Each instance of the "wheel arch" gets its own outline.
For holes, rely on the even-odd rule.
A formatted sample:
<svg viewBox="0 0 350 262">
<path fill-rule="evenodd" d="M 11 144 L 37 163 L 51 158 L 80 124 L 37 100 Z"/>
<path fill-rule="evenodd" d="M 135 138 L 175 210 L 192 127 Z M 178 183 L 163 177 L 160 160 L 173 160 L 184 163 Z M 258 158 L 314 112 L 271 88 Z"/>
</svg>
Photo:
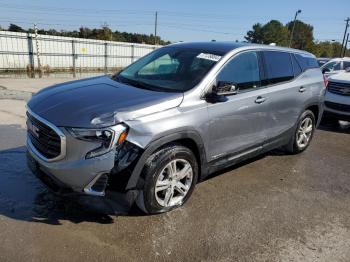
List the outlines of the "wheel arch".
<svg viewBox="0 0 350 262">
<path fill-rule="evenodd" d="M 205 152 L 205 147 L 203 141 L 201 137 L 197 131 L 192 130 L 190 131 L 178 131 L 174 133 L 165 135 L 161 137 L 154 140 L 147 145 L 144 151 L 137 162 L 133 170 L 126 187 L 126 190 L 134 189 L 135 188 L 139 189 L 143 187 L 143 179 L 141 176 L 143 168 L 148 158 L 156 151 L 166 145 L 170 143 L 177 143 L 184 146 L 188 147 L 194 154 L 198 163 L 199 171 L 198 176 L 199 180 L 207 175 L 207 162 Z"/>
<path fill-rule="evenodd" d="M 321 106 L 318 104 L 311 104 L 307 106 L 304 111 L 306 110 L 310 110 L 314 114 L 315 118 L 315 126 L 319 126 L 318 125 L 322 117 L 323 110 Z"/>
</svg>

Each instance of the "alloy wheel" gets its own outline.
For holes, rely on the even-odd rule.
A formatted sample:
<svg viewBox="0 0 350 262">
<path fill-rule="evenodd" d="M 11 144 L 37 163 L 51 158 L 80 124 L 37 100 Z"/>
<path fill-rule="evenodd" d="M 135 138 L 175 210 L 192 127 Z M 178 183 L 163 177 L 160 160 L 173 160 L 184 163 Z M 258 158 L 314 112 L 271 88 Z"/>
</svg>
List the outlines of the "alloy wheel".
<svg viewBox="0 0 350 262">
<path fill-rule="evenodd" d="M 163 168 L 158 177 L 155 186 L 155 197 L 159 205 L 165 207 L 170 207 L 182 204 L 183 201 L 191 187 L 193 179 L 193 170 L 191 164 L 187 160 L 183 159 L 173 159 Z"/>
<path fill-rule="evenodd" d="M 303 119 L 299 126 L 296 139 L 297 139 L 297 144 L 300 149 L 302 149 L 306 147 L 309 143 L 312 135 L 313 129 L 313 120 L 309 117 L 305 117 L 307 118 Z"/>
</svg>

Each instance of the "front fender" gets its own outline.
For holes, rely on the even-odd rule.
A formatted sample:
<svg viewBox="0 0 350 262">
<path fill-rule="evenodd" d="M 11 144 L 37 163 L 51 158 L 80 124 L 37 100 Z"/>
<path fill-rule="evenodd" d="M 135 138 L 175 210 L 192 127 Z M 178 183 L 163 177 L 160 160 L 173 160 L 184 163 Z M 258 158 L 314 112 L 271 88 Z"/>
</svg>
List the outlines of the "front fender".
<svg viewBox="0 0 350 262">
<path fill-rule="evenodd" d="M 148 158 L 159 148 L 168 143 L 178 141 L 184 139 L 191 139 L 196 145 L 198 150 L 200 163 L 199 164 L 201 172 L 201 177 L 203 177 L 207 174 L 205 148 L 201 137 L 197 131 L 191 130 L 173 130 L 173 133 L 165 135 L 149 143 L 140 157 L 133 170 L 129 180 L 126 187 L 126 190 L 135 189 L 142 189 L 144 180 L 144 177 L 142 177 L 142 171 L 145 164 Z"/>
</svg>

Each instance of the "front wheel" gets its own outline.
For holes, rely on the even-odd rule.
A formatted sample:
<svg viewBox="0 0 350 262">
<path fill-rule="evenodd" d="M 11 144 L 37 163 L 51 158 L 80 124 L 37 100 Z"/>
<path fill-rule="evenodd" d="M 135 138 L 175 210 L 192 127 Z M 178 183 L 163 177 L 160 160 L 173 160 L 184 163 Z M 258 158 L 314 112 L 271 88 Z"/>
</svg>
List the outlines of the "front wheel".
<svg viewBox="0 0 350 262">
<path fill-rule="evenodd" d="M 296 130 L 292 137 L 288 146 L 287 147 L 287 151 L 290 153 L 295 154 L 303 152 L 310 144 L 311 140 L 312 140 L 315 129 L 315 117 L 312 111 L 308 110 L 307 110 L 303 112 L 298 121 Z"/>
<path fill-rule="evenodd" d="M 160 149 L 151 155 L 148 160 L 147 160 L 142 174 L 145 179 L 144 189 L 137 201 L 137 205 L 145 212 L 150 214 L 161 213 L 169 211 L 184 204 L 190 196 L 196 184 L 198 175 L 198 167 L 196 158 L 191 150 L 181 145 L 173 144 Z"/>
</svg>

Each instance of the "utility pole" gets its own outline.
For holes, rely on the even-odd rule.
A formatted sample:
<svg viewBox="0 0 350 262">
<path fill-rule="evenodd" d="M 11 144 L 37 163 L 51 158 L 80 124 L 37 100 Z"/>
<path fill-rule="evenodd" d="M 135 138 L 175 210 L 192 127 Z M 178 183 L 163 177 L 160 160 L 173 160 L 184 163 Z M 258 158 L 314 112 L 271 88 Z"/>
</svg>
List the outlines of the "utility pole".
<svg viewBox="0 0 350 262">
<path fill-rule="evenodd" d="M 347 44 L 349 41 L 349 33 L 347 33 L 347 37 L 345 42 L 344 45 L 344 49 L 342 57 L 345 57 L 347 48 Z"/>
<path fill-rule="evenodd" d="M 157 42 L 157 26 L 158 20 L 157 22 L 158 18 L 158 13 L 156 10 L 155 15 L 155 25 L 154 32 L 155 38 L 154 43 L 156 46 Z"/>
<path fill-rule="evenodd" d="M 350 18 L 349 17 L 344 21 L 346 21 L 346 25 L 343 38 L 341 49 L 340 53 L 340 57 L 342 56 L 343 52 L 343 48 L 345 43 L 345 39 L 349 25 Z"/>
<path fill-rule="evenodd" d="M 302 12 L 301 11 L 300 9 L 296 11 L 293 24 L 292 30 L 290 38 L 289 47 L 291 47 L 292 43 L 293 36 L 296 23 L 297 15 Z"/>
</svg>

